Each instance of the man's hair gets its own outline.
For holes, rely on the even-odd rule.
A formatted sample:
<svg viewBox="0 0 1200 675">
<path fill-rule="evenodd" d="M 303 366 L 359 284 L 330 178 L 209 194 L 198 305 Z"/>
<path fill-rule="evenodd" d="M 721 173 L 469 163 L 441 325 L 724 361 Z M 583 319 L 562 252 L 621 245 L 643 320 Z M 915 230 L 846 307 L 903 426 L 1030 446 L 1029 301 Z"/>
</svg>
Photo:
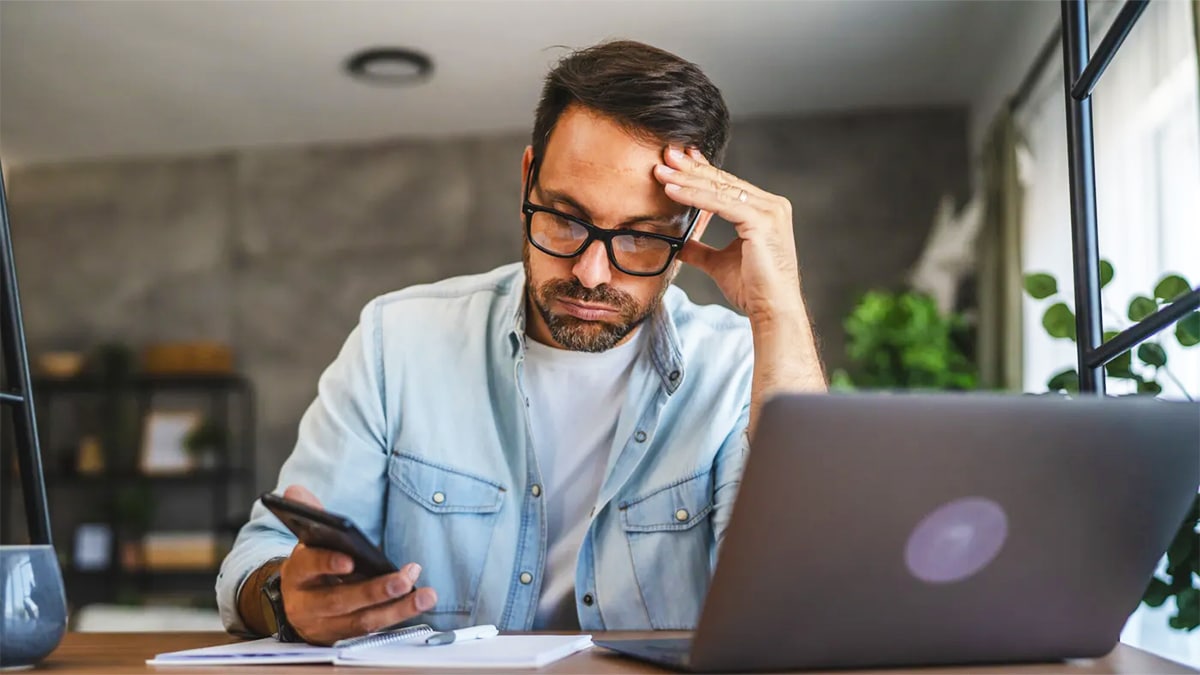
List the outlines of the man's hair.
<svg viewBox="0 0 1200 675">
<path fill-rule="evenodd" d="M 607 42 L 568 54 L 548 73 L 536 111 L 532 139 L 534 158 L 542 158 L 551 132 L 565 109 L 576 104 L 613 119 L 634 135 L 664 143 L 697 148 L 717 167 L 722 164 L 729 135 L 729 114 L 720 91 L 696 65 L 666 51 L 635 41 L 622 40 Z"/>
</svg>

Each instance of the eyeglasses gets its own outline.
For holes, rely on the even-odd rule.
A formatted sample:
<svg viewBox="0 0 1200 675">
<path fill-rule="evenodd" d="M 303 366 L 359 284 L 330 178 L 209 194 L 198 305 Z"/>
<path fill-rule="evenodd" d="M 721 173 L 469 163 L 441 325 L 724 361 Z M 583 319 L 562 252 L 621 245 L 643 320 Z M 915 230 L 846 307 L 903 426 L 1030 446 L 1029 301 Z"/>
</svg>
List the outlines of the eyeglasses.
<svg viewBox="0 0 1200 675">
<path fill-rule="evenodd" d="M 603 241 L 609 261 L 615 268 L 628 275 L 647 277 L 660 275 L 665 271 L 690 237 L 698 219 L 700 209 L 694 209 L 684 235 L 679 237 L 637 230 L 600 228 L 586 221 L 550 208 L 534 204 L 529 199 L 536 173 L 537 160 L 531 161 L 522 210 L 525 216 L 527 240 L 545 254 L 560 258 L 577 257 L 595 241 Z"/>
</svg>

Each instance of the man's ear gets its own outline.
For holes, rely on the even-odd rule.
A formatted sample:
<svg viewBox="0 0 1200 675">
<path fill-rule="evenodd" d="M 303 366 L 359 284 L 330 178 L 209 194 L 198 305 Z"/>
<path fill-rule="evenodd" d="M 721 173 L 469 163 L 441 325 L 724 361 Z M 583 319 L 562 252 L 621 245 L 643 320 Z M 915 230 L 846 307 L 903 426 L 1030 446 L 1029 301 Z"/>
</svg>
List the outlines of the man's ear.
<svg viewBox="0 0 1200 675">
<path fill-rule="evenodd" d="M 527 145 L 523 153 L 521 172 L 521 199 L 526 193 L 527 186 L 526 182 L 529 176 L 529 170 L 533 160 L 533 149 L 531 145 Z"/>
<path fill-rule="evenodd" d="M 529 167 L 533 162 L 533 145 L 526 145 L 526 150 L 521 155 L 521 195 L 518 199 L 524 198 L 524 190 L 526 190 L 526 181 L 529 177 Z M 521 202 L 517 202 L 517 220 L 521 222 L 521 227 L 524 227 L 524 214 L 521 209 L 525 206 Z"/>
</svg>

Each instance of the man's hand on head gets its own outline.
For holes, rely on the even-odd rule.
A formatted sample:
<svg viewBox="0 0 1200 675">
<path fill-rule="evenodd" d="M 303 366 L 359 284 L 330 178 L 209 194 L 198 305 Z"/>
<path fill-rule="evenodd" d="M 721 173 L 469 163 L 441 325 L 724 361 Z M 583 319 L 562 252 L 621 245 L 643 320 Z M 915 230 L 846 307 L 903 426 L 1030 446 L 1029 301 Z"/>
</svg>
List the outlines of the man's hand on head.
<svg viewBox="0 0 1200 675">
<path fill-rule="evenodd" d="M 784 197 L 772 194 L 712 165 L 698 150 L 669 147 L 664 153 L 664 162 L 655 167 L 655 176 L 664 186 L 666 194 L 674 201 L 719 215 L 734 225 L 738 238 L 723 249 L 717 249 L 695 240 L 687 242 L 679 255 L 682 261 L 697 267 L 713 278 L 731 304 L 748 316 L 753 324 L 805 315 L 798 268 L 790 202 Z"/>
<path fill-rule="evenodd" d="M 671 200 L 721 216 L 735 226 L 738 238 L 721 250 L 694 240 L 686 242 L 679 259 L 698 268 L 713 278 L 730 303 L 749 317 L 754 341 L 754 366 L 749 427 L 752 438 L 763 402 L 781 392 L 826 392 L 827 386 L 801 289 L 790 201 L 713 166 L 698 150 L 669 147 L 664 152 L 664 163 L 655 166 L 654 174 Z"/>
</svg>

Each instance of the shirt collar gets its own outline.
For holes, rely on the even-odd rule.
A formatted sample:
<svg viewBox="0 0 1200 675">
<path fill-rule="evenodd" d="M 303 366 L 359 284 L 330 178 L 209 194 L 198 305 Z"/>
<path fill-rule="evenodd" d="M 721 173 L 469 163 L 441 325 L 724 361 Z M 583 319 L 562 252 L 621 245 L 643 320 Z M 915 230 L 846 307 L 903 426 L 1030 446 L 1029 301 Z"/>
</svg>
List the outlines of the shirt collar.
<svg viewBox="0 0 1200 675">
<path fill-rule="evenodd" d="M 673 289 L 669 288 L 655 312 L 645 321 L 640 329 L 649 331 L 648 353 L 667 393 L 672 394 L 678 389 L 684 378 L 684 366 L 677 328 L 669 309 Z M 526 282 L 524 270 L 520 269 L 514 279 L 506 300 L 506 315 L 511 317 L 508 334 L 512 358 L 520 360 L 524 358 L 526 334 Z"/>
</svg>

